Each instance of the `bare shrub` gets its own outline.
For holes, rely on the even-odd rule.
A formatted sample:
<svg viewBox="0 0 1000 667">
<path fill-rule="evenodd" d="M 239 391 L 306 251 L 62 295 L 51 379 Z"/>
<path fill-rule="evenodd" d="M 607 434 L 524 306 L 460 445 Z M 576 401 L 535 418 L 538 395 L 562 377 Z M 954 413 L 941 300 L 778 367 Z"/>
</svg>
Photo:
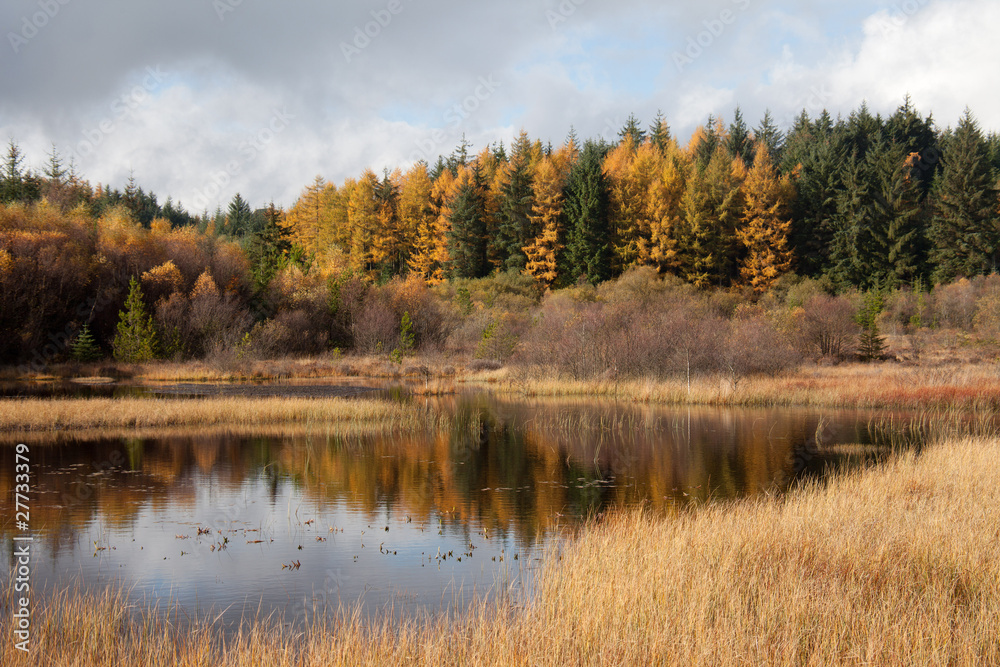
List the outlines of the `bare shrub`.
<svg viewBox="0 0 1000 667">
<path fill-rule="evenodd" d="M 995 342 L 1000 341 L 1000 286 L 989 285 L 977 300 L 975 314 L 973 318 L 974 331 L 981 340 Z"/>
<path fill-rule="evenodd" d="M 367 354 L 389 353 L 398 345 L 400 322 L 385 293 L 378 290 L 371 291 L 354 323 L 352 330 L 352 336 L 357 350 Z"/>
<path fill-rule="evenodd" d="M 503 368 L 503 363 L 494 359 L 476 359 L 467 364 L 467 370 L 471 372 L 492 371 Z"/>
<path fill-rule="evenodd" d="M 758 314 L 750 314 L 737 317 L 728 323 L 727 332 L 720 359 L 723 372 L 728 376 L 734 389 L 742 378 L 751 375 L 775 375 L 796 365 L 800 360 L 800 356 L 784 333 L 778 330 L 770 320 Z"/>
<path fill-rule="evenodd" d="M 976 297 L 974 285 L 968 279 L 962 278 L 950 284 L 936 286 L 933 293 L 934 320 L 937 325 L 942 327 L 959 329 L 965 331 L 971 330 L 976 309 Z"/>
<path fill-rule="evenodd" d="M 798 322 L 798 329 L 800 337 L 800 344 L 804 351 L 820 357 L 830 357 L 841 359 L 854 352 L 855 342 L 860 330 L 855 318 L 857 309 L 848 298 L 841 296 L 834 297 L 819 293 L 809 298 L 799 315 Z"/>
</svg>

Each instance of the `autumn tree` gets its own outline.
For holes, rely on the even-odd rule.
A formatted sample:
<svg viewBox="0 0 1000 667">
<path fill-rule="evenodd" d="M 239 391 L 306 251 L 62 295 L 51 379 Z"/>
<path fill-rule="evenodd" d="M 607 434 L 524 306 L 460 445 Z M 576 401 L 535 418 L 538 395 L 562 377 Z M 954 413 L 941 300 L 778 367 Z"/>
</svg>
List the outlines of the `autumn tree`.
<svg viewBox="0 0 1000 667">
<path fill-rule="evenodd" d="M 534 179 L 531 221 L 534 228 L 541 230 L 537 237 L 523 249 L 527 259 L 525 271 L 539 282 L 547 287 L 551 286 L 557 277 L 557 257 L 562 248 L 562 216 L 563 186 L 561 174 L 551 159 L 545 159 L 537 167 Z"/>
<path fill-rule="evenodd" d="M 678 271 L 687 281 L 699 286 L 727 284 L 733 277 L 736 257 L 736 227 L 741 211 L 741 182 L 744 170 L 742 160 L 734 161 L 722 146 L 718 147 L 704 170 L 697 170 L 688 181 L 682 201 L 683 222 L 678 232 Z"/>
<path fill-rule="evenodd" d="M 371 169 L 366 169 L 352 190 L 347 209 L 347 220 L 350 231 L 350 241 L 349 256 L 350 268 L 360 275 L 374 277 L 375 268 L 374 253 L 374 239 L 378 229 L 381 204 L 378 193 L 380 186 L 379 179 Z"/>
<path fill-rule="evenodd" d="M 778 277 L 790 269 L 792 261 L 792 254 L 788 241 L 791 222 L 786 213 L 786 206 L 790 184 L 787 179 L 779 179 L 771 160 L 766 144 L 761 141 L 757 143 L 754 160 L 743 184 L 744 205 L 740 224 L 737 230 L 737 237 L 745 252 L 740 265 L 740 280 L 758 294 L 767 291 Z"/>
</svg>

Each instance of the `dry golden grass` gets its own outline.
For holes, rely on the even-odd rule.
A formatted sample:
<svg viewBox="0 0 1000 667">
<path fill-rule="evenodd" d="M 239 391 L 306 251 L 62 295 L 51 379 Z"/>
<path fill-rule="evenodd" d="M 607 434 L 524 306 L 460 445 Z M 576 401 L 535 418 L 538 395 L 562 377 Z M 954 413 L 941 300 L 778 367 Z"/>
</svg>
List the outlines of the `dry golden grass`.
<svg viewBox="0 0 1000 667">
<path fill-rule="evenodd" d="M 26 657 L 13 650 L 9 639 L 0 644 L 0 663 L 7 665 L 221 665 L 267 667 L 357 664 L 501 665 L 634 664 L 703 665 L 1000 665 L 1000 525 L 995 519 L 1000 500 L 1000 439 L 963 439 L 932 446 L 918 458 L 910 453 L 878 468 L 837 477 L 825 484 L 802 488 L 784 497 L 693 508 L 663 519 L 635 510 L 594 524 L 547 561 L 537 579 L 536 597 L 527 602 L 482 603 L 450 620 L 365 622 L 350 612 L 305 632 L 288 631 L 272 620 L 253 623 L 236 638 L 225 643 L 217 629 L 180 630 L 148 614 L 144 622 L 131 621 L 121 592 L 98 597 L 67 594 L 35 609 L 33 656 Z M 0 635 L 11 638 L 10 616 L 0 616 Z"/>
<path fill-rule="evenodd" d="M 776 377 L 757 376 L 740 379 L 735 385 L 724 376 L 693 378 L 689 389 L 685 379 L 567 380 L 503 369 L 469 376 L 466 382 L 486 384 L 496 391 L 527 396 L 595 396 L 642 403 L 718 405 L 723 406 L 823 406 L 827 407 L 932 409 L 945 408 L 992 409 L 1000 408 L 1000 370 L 993 364 L 971 364 L 932 368 L 886 364 L 848 364 L 843 366 L 806 368 Z"/>
<path fill-rule="evenodd" d="M 387 401 L 364 399 L 262 397 L 215 397 L 195 399 L 98 398 L 92 399 L 21 399 L 0 401 L 0 428 L 12 437 L 20 433 L 44 433 L 97 430 L 128 430 L 133 432 L 182 427 L 220 427 L 236 432 L 277 426 L 324 427 L 333 425 L 357 432 L 388 432 L 438 426 L 441 417 L 421 408 Z"/>
</svg>

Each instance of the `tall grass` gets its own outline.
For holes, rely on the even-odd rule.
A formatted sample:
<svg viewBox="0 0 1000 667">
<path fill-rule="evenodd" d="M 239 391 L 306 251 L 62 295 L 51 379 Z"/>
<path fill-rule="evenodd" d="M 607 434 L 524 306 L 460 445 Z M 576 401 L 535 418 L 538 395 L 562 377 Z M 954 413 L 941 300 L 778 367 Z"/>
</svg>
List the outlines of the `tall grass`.
<svg viewBox="0 0 1000 667">
<path fill-rule="evenodd" d="M 358 664 L 502 665 L 512 664 L 825 665 L 1000 665 L 1000 527 L 995 518 L 1000 502 L 1000 438 L 965 438 L 932 445 L 919 456 L 906 453 L 874 469 L 841 475 L 825 483 L 802 486 L 784 497 L 701 506 L 662 518 L 634 509 L 591 524 L 544 563 L 531 600 L 477 603 L 468 613 L 450 618 L 363 621 L 357 613 L 343 612 L 300 633 L 273 619 L 249 623 L 235 638 L 225 639 L 217 627 L 182 629 L 153 613 L 136 620 L 121 610 L 130 603 L 114 591 L 102 596 L 68 594 L 36 607 L 33 656 L 26 657 L 13 650 L 10 640 L 0 643 L 0 662 L 5 665 L 221 665 L 265 667 Z M 0 635 L 10 637 L 10 617 L 0 615 Z"/>
<path fill-rule="evenodd" d="M 99 398 L 91 399 L 21 399 L 0 401 L 0 426 L 8 433 L 56 432 L 95 429 L 145 429 L 218 426 L 233 429 L 263 428 L 279 425 L 338 425 L 357 432 L 389 432 L 439 426 L 443 417 L 417 406 L 370 399 L 328 399 L 273 397 L 212 397 L 196 399 Z"/>
<path fill-rule="evenodd" d="M 606 379 L 574 380 L 561 378 L 543 370 L 531 372 L 505 370 L 471 375 L 467 380 L 473 383 L 486 383 L 496 391 L 523 396 L 596 396 L 641 403 L 680 404 L 756 407 L 779 406 L 815 406 L 868 409 L 896 408 L 913 409 L 938 409 L 953 408 L 988 410 L 1000 408 L 1000 379 L 996 365 L 953 366 L 943 371 L 916 367 L 852 364 L 841 366 L 804 369 L 775 376 L 748 376 L 733 382 L 732 378 L 720 375 L 701 376 L 692 378 L 644 379 Z"/>
</svg>

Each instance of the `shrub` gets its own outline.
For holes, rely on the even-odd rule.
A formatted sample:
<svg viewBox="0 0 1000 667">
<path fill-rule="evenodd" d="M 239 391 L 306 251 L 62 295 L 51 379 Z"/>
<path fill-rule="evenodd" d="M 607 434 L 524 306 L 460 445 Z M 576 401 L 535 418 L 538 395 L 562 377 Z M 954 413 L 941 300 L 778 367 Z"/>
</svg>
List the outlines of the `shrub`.
<svg viewBox="0 0 1000 667">
<path fill-rule="evenodd" d="M 855 317 L 856 311 L 849 299 L 843 296 L 834 297 L 823 294 L 818 294 L 809 298 L 801 311 L 798 323 L 801 344 L 804 349 L 823 357 L 831 357 L 842 359 L 854 349 L 854 344 L 859 331 Z"/>
</svg>

